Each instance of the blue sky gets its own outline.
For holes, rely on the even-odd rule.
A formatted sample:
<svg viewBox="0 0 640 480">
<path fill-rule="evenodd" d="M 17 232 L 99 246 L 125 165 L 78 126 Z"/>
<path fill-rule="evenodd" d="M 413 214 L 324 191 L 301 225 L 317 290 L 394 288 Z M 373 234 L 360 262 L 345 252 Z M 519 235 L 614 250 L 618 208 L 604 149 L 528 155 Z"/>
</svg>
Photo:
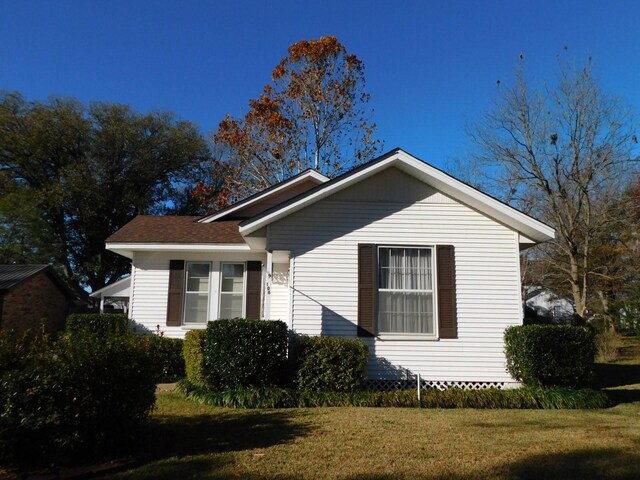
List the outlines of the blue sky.
<svg viewBox="0 0 640 480">
<path fill-rule="evenodd" d="M 496 94 L 496 80 L 510 82 L 520 53 L 524 54 L 528 74 L 538 80 L 553 79 L 557 73 L 556 55 L 567 45 L 569 57 L 581 62 L 591 54 L 597 75 L 605 89 L 623 98 L 637 110 L 640 104 L 640 1 L 376 1 L 178 1 L 0 1 L 0 89 L 19 90 L 29 99 L 45 99 L 49 94 L 131 104 L 138 110 L 164 109 L 174 111 L 181 118 L 194 121 L 207 133 L 228 113 L 238 117 L 246 112 L 249 99 L 257 96 L 289 45 L 299 40 L 335 35 L 366 64 L 367 89 L 371 95 L 379 135 L 387 150 L 399 146 L 441 168 L 453 157 L 463 157 L 467 148 L 464 129 L 489 107 Z"/>
</svg>

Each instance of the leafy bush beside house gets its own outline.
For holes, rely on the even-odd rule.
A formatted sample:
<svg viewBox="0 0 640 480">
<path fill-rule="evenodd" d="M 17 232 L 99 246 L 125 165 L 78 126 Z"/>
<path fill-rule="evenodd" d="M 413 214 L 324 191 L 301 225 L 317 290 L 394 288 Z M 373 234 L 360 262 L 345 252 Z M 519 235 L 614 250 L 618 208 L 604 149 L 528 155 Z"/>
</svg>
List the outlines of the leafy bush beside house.
<svg viewBox="0 0 640 480">
<path fill-rule="evenodd" d="M 294 365 L 294 382 L 297 388 L 303 391 L 317 391 L 352 392 L 362 388 L 365 380 L 365 369 L 368 358 L 368 348 L 363 342 L 357 339 L 347 339 L 336 337 L 316 337 L 302 336 L 297 338 L 292 343 L 291 354 Z"/>
<path fill-rule="evenodd" d="M 204 386 L 203 364 L 204 358 L 204 343 L 206 330 L 191 330 L 186 333 L 183 345 L 183 354 L 185 365 L 185 369 L 186 379 L 193 384 L 201 387 Z"/>
<path fill-rule="evenodd" d="M 587 384 L 593 374 L 593 364 L 596 350 L 593 331 L 587 327 L 544 325 L 526 325 L 508 327 L 504 333 L 505 352 L 508 372 L 517 380 L 528 386 L 537 386 L 548 387 L 559 386 L 573 388 L 579 387 Z"/>
<path fill-rule="evenodd" d="M 129 320 L 126 314 L 93 313 L 91 314 L 72 314 L 67 317 L 66 324 L 66 331 L 72 334 L 77 334 L 92 333 L 104 337 L 114 335 L 125 335 L 129 333 Z"/>
<path fill-rule="evenodd" d="M 274 321 L 239 319 L 223 319 L 208 323 L 203 344 L 203 377 L 206 387 L 211 390 L 222 390 L 232 388 L 255 386 L 273 386 L 282 384 L 286 369 L 289 332 L 285 323 L 281 321 Z"/>
</svg>

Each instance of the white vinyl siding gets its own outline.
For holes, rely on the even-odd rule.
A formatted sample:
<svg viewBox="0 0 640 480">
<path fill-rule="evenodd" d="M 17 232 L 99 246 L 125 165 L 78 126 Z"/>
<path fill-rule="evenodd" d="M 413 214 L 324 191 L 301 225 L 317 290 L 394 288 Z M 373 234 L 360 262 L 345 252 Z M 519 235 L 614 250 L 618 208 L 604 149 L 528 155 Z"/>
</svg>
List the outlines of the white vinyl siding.
<svg viewBox="0 0 640 480">
<path fill-rule="evenodd" d="M 335 201 L 330 197 L 270 225 L 269 248 L 290 250 L 293 261 L 292 302 L 292 328 L 300 334 L 356 337 L 357 311 L 357 243 L 374 243 L 380 245 L 453 245 L 455 249 L 458 339 L 418 340 L 364 339 L 368 345 L 371 359 L 368 366 L 368 375 L 373 378 L 401 377 L 410 372 L 419 373 L 427 380 L 456 381 L 512 381 L 505 370 L 502 335 L 507 326 L 520 324 L 522 317 L 519 270 L 518 233 L 470 208 L 424 186 L 424 196 L 412 203 L 395 203 L 378 190 L 380 201 Z M 405 185 L 413 192 L 419 192 L 421 187 L 416 180 Z"/>
</svg>

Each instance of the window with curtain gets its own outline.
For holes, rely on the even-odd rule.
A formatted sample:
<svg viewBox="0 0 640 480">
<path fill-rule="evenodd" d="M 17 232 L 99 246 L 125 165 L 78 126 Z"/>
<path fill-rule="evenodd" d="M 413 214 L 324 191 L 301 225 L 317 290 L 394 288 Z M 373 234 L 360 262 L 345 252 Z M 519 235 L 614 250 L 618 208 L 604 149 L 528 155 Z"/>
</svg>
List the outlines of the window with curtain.
<svg viewBox="0 0 640 480">
<path fill-rule="evenodd" d="M 245 263 L 222 263 L 221 268 L 220 308 L 219 318 L 224 319 L 239 318 L 243 316 L 244 294 L 244 277 Z"/>
<path fill-rule="evenodd" d="M 210 263 L 187 262 L 186 267 L 186 278 L 184 324 L 193 324 L 206 323 L 208 319 L 208 315 L 210 276 Z"/>
<path fill-rule="evenodd" d="M 378 332 L 383 333 L 406 334 L 434 334 L 434 313 L 433 248 L 379 247 L 378 252 L 378 287 L 379 301 Z"/>
</svg>

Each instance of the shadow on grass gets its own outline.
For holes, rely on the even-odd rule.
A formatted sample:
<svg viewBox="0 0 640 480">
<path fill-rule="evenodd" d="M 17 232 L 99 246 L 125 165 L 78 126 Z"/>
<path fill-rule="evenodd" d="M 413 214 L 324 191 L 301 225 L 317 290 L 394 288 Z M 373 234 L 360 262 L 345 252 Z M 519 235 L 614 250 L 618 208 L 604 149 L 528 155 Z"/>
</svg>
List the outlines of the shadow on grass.
<svg viewBox="0 0 640 480">
<path fill-rule="evenodd" d="M 628 480 L 640 478 L 640 454 L 618 449 L 586 449 L 560 454 L 547 454 L 531 456 L 521 461 L 506 466 L 509 476 L 525 480 L 530 479 L 605 479 Z"/>
<path fill-rule="evenodd" d="M 593 382 L 593 387 L 599 389 L 607 389 L 607 393 L 614 403 L 628 403 L 640 401 L 640 388 L 637 387 L 640 385 L 640 365 L 608 364 L 599 363 L 594 365 L 595 373 L 595 378 Z M 631 386 L 628 388 L 624 387 Z"/>
<path fill-rule="evenodd" d="M 152 423 L 145 448 L 151 457 L 151 461 L 136 469 L 115 476 L 117 477 L 142 479 L 209 478 L 221 478 L 215 473 L 233 461 L 233 453 L 238 451 L 266 448 L 274 445 L 287 443 L 310 432 L 311 427 L 293 422 L 293 413 L 279 411 L 243 412 L 236 412 L 196 415 L 188 417 L 168 415 L 155 417 Z"/>
<path fill-rule="evenodd" d="M 516 478 L 522 480 L 567 480 L 590 479 L 637 480 L 640 476 L 640 454 L 617 449 L 585 449 L 566 453 L 535 455 L 513 463 L 499 466 L 492 469 L 491 473 L 475 472 L 468 474 L 460 474 L 453 472 L 435 472 L 430 475 L 418 474 L 410 475 L 410 478 L 429 480 L 443 478 L 451 480 L 460 480 L 472 478 Z M 400 478 L 397 474 L 359 474 L 343 478 L 347 480 L 363 479 L 368 480 L 390 480 Z"/>
</svg>

